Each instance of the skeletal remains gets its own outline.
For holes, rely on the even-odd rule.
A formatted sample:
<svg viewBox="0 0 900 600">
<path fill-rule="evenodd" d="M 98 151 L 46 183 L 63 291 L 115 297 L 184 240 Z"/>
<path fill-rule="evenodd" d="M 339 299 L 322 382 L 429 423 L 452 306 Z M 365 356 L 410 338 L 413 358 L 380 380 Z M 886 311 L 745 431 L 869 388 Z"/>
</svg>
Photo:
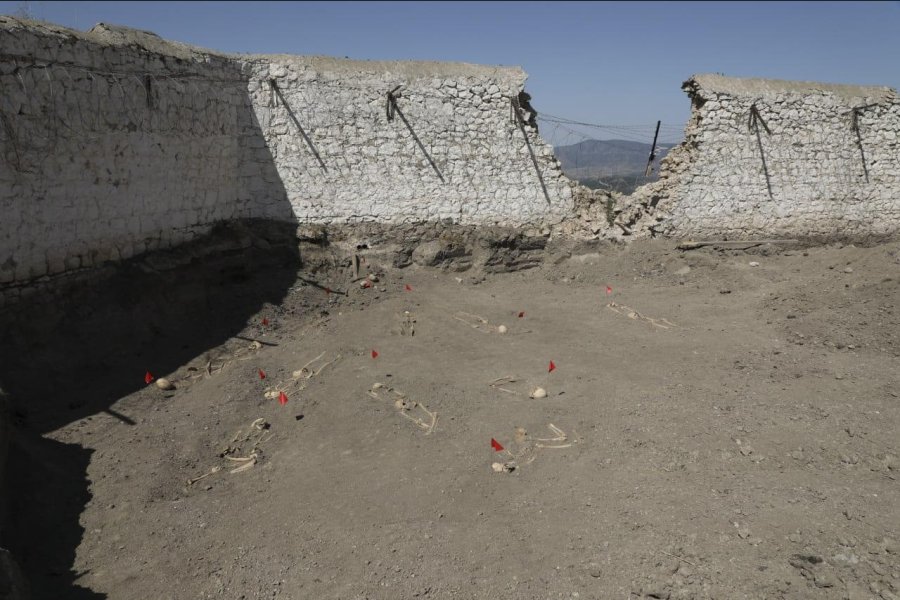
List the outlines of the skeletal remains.
<svg viewBox="0 0 900 600">
<path fill-rule="evenodd" d="M 504 462 L 493 462 L 492 469 L 496 472 L 511 472 L 520 466 L 529 464 L 535 460 L 539 450 L 548 449 L 563 449 L 571 447 L 573 443 L 568 441 L 568 435 L 561 429 L 551 423 L 547 426 L 553 437 L 531 439 L 525 429 L 521 427 L 516 427 L 514 433 L 514 441 L 519 448 L 518 452 L 514 453 L 505 448 L 498 452 L 509 458 Z"/>
<path fill-rule="evenodd" d="M 409 400 L 405 394 L 393 388 L 388 387 L 381 383 L 375 383 L 368 392 L 368 395 L 377 400 L 384 401 L 391 401 L 401 416 L 411 421 L 425 431 L 426 436 L 433 432 L 437 421 L 437 413 L 429 411 L 425 406 L 420 403 Z M 408 414 L 417 408 L 431 419 L 429 423 L 420 418 Z"/>
<path fill-rule="evenodd" d="M 210 352 L 205 356 L 206 362 L 202 370 L 194 366 L 187 367 L 188 374 L 173 381 L 161 377 L 156 380 L 156 386 L 163 390 L 172 390 L 176 389 L 175 383 L 181 386 L 193 383 L 197 379 L 210 377 L 213 373 L 223 371 L 230 362 L 237 360 L 244 361 L 252 359 L 258 351 L 263 348 L 263 344 L 257 340 L 253 340 L 248 344 L 228 354 L 220 354 L 214 357 Z"/>
<path fill-rule="evenodd" d="M 337 355 L 333 360 L 325 362 L 316 368 L 312 367 L 313 363 L 319 362 L 326 353 L 322 352 L 320 355 L 308 362 L 301 368 L 292 372 L 291 379 L 287 381 L 279 383 L 266 389 L 263 396 L 268 399 L 277 399 L 281 393 L 296 392 L 300 392 L 304 390 L 312 378 L 319 375 L 326 367 L 340 360 L 341 356 Z"/>
<path fill-rule="evenodd" d="M 267 441 L 275 434 L 269 433 L 270 425 L 261 417 L 252 422 L 246 430 L 242 428 L 236 432 L 229 443 L 218 456 L 233 463 L 239 464 L 228 471 L 231 475 L 251 469 L 257 463 L 260 456 L 259 446 L 263 441 Z M 213 466 L 209 471 L 201 475 L 187 480 L 189 486 L 222 470 L 222 466 Z M 250 453 L 246 456 L 233 456 L 241 451 Z"/>
<path fill-rule="evenodd" d="M 398 317 L 400 321 L 400 327 L 399 329 L 400 335 L 410 337 L 415 336 L 415 331 L 416 317 L 409 311 L 404 311 L 403 315 Z"/>
<path fill-rule="evenodd" d="M 490 321 L 480 316 L 460 311 L 452 317 L 483 333 L 494 333 L 505 334 L 509 331 L 506 325 L 495 326 L 490 324 Z M 519 333 L 530 333 L 530 331 L 523 331 Z"/>
<path fill-rule="evenodd" d="M 524 393 L 503 386 L 519 382 L 515 376 L 504 376 L 493 380 L 488 385 L 493 388 L 506 393 L 514 395 L 527 395 Z M 535 387 L 527 396 L 532 399 L 542 399 L 547 397 L 547 391 L 541 387 Z"/>
<path fill-rule="evenodd" d="M 679 326 L 663 318 L 657 319 L 646 316 L 627 306 L 618 304 L 614 302 L 610 302 L 606 306 L 615 313 L 626 316 L 633 320 L 641 320 L 659 328 L 667 329 Z"/>
</svg>

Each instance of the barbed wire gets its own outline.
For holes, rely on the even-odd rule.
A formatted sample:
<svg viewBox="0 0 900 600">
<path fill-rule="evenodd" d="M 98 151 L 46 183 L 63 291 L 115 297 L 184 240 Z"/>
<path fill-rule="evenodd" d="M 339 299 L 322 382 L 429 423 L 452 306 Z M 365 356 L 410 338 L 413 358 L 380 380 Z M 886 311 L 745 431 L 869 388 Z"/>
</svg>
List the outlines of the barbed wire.
<svg viewBox="0 0 900 600">
<path fill-rule="evenodd" d="M 573 125 L 578 125 L 602 129 L 633 130 L 644 130 L 649 127 L 655 127 L 655 123 L 651 124 L 623 125 L 615 125 L 591 123 L 570 119 L 549 114 L 550 113 L 541 113 L 540 117 L 544 120 Z M 680 126 L 661 124 L 661 128 L 684 129 Z"/>
<path fill-rule="evenodd" d="M 209 77 L 189 72 L 170 73 L 147 70 L 103 70 L 66 62 L 37 60 L 32 57 L 0 54 L 0 60 L 12 60 L 15 66 L 0 73 L 0 136 L 6 160 L 19 164 L 28 153 L 38 165 L 64 136 L 83 144 L 98 141 L 113 131 L 133 131 L 161 135 L 207 136 L 241 134 L 241 118 L 251 125 L 253 104 L 265 90 L 247 91 L 252 82 L 264 87 L 266 80 L 249 77 Z M 749 183 L 768 174 L 773 191 L 785 186 L 827 188 L 830 182 L 856 186 L 865 175 L 856 138 L 841 140 L 837 134 L 811 139 L 816 146 L 816 157 L 794 149 L 791 139 L 765 138 L 762 145 L 766 166 L 761 159 L 760 149 L 753 137 L 745 133 L 737 145 L 741 150 L 725 159 L 710 160 L 706 152 L 691 168 L 724 190 L 734 185 L 716 181 L 717 174 L 727 173 Z M 352 103 L 356 121 L 380 118 L 384 85 L 341 82 L 317 82 L 318 89 L 297 88 L 286 94 L 288 101 L 299 104 L 294 109 L 308 121 L 314 139 L 339 136 L 345 124 L 345 106 L 332 106 L 322 111 L 320 99 L 336 89 L 373 92 L 371 100 Z M 443 130 L 440 139 L 426 141 L 434 146 L 454 149 L 439 160 L 464 162 L 466 166 L 452 165 L 448 169 L 474 188 L 478 162 L 491 163 L 508 154 L 510 160 L 520 159 L 514 137 L 493 143 L 467 140 L 466 130 Z M 597 139 L 581 129 L 612 135 L 619 139 L 651 144 L 656 124 L 599 124 L 538 112 L 538 123 L 553 128 L 552 138 L 559 138 L 559 131 L 583 141 Z M 411 91 L 404 97 L 427 113 L 427 99 L 460 101 L 459 95 L 433 88 Z M 667 146 L 682 138 L 683 126 L 661 124 L 659 145 Z M 360 149 L 344 148 L 325 157 L 341 165 L 340 173 L 354 169 L 348 156 Z M 441 116 L 441 126 L 469 122 L 470 115 L 453 111 Z M 292 166 L 306 168 L 309 157 L 301 154 L 292 158 Z M 873 182 L 878 181 L 882 167 L 871 166 Z M 272 144 L 281 150 L 291 143 L 282 138 Z M 491 115 L 507 111 L 507 104 L 498 105 Z M 399 135 L 397 143 L 408 146 L 411 142 Z M 384 160 L 385 173 L 397 167 Z M 398 168 L 418 169 L 413 161 Z M 270 111 L 278 110 L 278 106 L 267 105 Z M 577 156 L 575 169 L 582 168 Z M 238 112 L 218 111 L 224 107 Z"/>
</svg>

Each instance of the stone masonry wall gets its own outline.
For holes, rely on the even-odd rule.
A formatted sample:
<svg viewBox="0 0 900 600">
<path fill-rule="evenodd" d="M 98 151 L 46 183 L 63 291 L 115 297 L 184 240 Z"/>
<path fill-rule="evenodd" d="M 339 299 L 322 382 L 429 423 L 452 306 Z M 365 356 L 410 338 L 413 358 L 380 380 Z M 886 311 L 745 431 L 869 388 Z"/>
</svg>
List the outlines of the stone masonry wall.
<svg viewBox="0 0 900 600">
<path fill-rule="evenodd" d="M 303 222 L 410 222 L 449 219 L 461 224 L 515 225 L 567 216 L 572 210 L 571 182 L 564 178 L 550 147 L 541 141 L 527 111 L 520 122 L 510 108 L 522 91 L 527 76 L 521 69 L 440 63 L 374 62 L 279 56 L 250 61 L 252 103 L 296 218 Z M 388 106 L 387 92 L 401 86 L 395 108 Z M 532 152 L 540 165 L 541 179 L 535 171 Z M 302 126 L 309 139 L 299 133 Z"/>
<path fill-rule="evenodd" d="M 87 34 L 5 18 L 0 18 L 0 280 L 7 301 L 16 297 L 17 288 L 39 278 L 69 273 L 194 239 L 218 221 L 259 216 L 266 211 L 251 196 L 257 181 L 274 180 L 274 169 L 248 103 L 246 78 L 234 62 L 163 41 L 152 34 L 99 26 Z M 269 183 L 267 196 L 284 198 L 283 190 Z"/>
<path fill-rule="evenodd" d="M 100 24 L 87 33 L 0 16 L 0 292 L 0 306 L 35 290 L 35 284 L 196 238 L 221 221 L 260 218 L 322 224 L 363 222 L 408 223 L 444 220 L 464 224 L 534 225 L 561 220 L 572 208 L 572 183 L 563 176 L 550 148 L 539 137 L 523 90 L 525 74 L 519 69 L 443 63 L 373 62 L 282 56 L 228 56 L 166 41 L 151 33 Z M 387 93 L 396 92 L 389 119 Z"/>
<path fill-rule="evenodd" d="M 684 84 L 693 108 L 684 143 L 664 158 L 659 181 L 637 191 L 617 221 L 622 228 L 633 233 L 647 232 L 683 237 L 810 237 L 814 238 L 882 236 L 900 232 L 900 98 L 892 89 L 753 79 L 736 79 L 713 75 L 697 75 Z"/>
</svg>

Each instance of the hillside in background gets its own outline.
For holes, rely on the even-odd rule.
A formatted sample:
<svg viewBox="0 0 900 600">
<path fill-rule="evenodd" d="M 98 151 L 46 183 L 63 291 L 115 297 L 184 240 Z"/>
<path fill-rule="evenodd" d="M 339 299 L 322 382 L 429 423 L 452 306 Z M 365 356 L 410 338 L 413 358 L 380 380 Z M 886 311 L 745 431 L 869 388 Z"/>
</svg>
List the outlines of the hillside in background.
<svg viewBox="0 0 900 600">
<path fill-rule="evenodd" d="M 609 189 L 629 194 L 637 187 L 657 178 L 658 164 L 672 146 L 671 144 L 659 145 L 653 171 L 650 177 L 643 177 L 646 167 L 652 144 L 625 140 L 602 140 L 590 139 L 575 144 L 555 147 L 554 151 L 561 164 L 565 174 L 589 187 Z"/>
</svg>

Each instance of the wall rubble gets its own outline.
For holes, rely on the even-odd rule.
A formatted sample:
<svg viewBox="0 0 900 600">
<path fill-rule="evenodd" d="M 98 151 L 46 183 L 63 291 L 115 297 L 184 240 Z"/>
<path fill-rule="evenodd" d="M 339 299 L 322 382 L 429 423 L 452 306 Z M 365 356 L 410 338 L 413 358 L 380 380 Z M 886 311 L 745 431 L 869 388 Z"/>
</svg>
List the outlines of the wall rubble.
<svg viewBox="0 0 900 600">
<path fill-rule="evenodd" d="M 641 188 L 626 200 L 616 221 L 621 228 L 632 235 L 663 235 L 681 237 L 788 237 L 821 238 L 887 236 L 900 232 L 900 98 L 894 89 L 755 79 L 737 79 L 714 75 L 697 75 L 683 85 L 692 102 L 692 115 L 686 129 L 685 141 L 663 160 L 659 181 Z"/>
</svg>

